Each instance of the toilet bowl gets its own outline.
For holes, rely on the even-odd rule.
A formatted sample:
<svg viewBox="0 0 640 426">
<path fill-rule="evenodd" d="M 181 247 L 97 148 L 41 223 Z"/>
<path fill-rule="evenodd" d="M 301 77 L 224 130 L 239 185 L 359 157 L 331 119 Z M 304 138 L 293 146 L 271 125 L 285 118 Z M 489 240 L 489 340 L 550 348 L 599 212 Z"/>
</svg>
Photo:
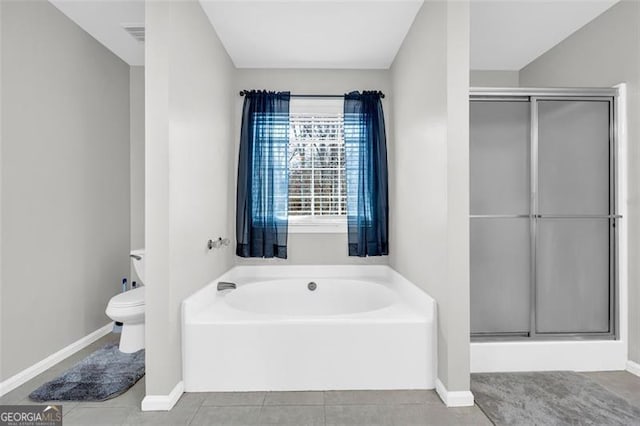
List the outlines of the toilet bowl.
<svg viewBox="0 0 640 426">
<path fill-rule="evenodd" d="M 111 298 L 108 304 L 105 312 L 112 320 L 123 323 L 119 347 L 120 351 L 127 353 L 132 353 L 144 348 L 144 344 L 145 336 L 144 332 L 145 324 L 145 289 L 143 286 L 119 294 Z M 144 278 L 144 250 L 135 250 L 131 252 L 131 257 L 137 274 L 141 282 Z"/>
</svg>

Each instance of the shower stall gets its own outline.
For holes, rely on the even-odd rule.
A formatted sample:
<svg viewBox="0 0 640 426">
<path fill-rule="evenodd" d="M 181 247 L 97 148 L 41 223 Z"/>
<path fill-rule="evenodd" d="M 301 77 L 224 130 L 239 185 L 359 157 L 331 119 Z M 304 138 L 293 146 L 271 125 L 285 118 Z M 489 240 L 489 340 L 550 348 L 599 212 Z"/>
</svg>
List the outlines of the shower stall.
<svg viewBox="0 0 640 426">
<path fill-rule="evenodd" d="M 615 339 L 617 335 L 617 223 L 619 219 L 616 196 L 616 89 L 527 89 L 472 89 L 470 100 L 470 180 L 471 334 L 474 341 L 499 340 L 554 340 Z"/>
</svg>

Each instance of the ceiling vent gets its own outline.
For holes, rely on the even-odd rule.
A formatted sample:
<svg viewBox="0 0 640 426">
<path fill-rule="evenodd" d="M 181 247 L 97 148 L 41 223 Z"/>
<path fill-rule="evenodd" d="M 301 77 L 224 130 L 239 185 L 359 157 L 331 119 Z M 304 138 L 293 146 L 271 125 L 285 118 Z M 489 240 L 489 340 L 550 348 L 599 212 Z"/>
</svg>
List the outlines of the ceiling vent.
<svg viewBox="0 0 640 426">
<path fill-rule="evenodd" d="M 122 26 L 126 32 L 130 34 L 134 39 L 143 44 L 145 40 L 145 28 L 143 24 L 122 24 Z"/>
</svg>

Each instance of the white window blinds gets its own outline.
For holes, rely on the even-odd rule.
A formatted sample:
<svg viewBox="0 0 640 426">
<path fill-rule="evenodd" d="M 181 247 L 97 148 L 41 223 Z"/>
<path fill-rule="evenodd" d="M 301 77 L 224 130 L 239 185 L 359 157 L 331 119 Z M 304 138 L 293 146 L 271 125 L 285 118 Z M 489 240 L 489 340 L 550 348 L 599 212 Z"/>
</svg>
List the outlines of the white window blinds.
<svg viewBox="0 0 640 426">
<path fill-rule="evenodd" d="M 326 101 L 319 101 L 315 112 L 309 112 L 314 110 L 313 103 L 297 108 L 293 103 L 290 114 L 289 159 L 289 197 L 288 204 L 289 216 L 346 216 L 345 151 L 343 129 L 342 103 L 334 102 L 328 105 Z"/>
</svg>

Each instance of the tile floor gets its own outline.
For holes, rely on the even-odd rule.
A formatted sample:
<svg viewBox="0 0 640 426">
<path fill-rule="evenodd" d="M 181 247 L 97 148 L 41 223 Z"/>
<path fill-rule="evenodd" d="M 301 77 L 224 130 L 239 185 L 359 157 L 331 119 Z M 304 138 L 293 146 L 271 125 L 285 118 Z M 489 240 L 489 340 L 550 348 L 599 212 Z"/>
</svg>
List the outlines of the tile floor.
<svg viewBox="0 0 640 426">
<path fill-rule="evenodd" d="M 446 409 L 434 391 L 337 391 L 315 392 L 258 392 L 236 393 L 185 393 L 171 412 L 140 412 L 140 403 L 144 395 L 144 378 L 124 394 L 104 402 L 75 402 L 63 403 L 64 425 L 176 425 L 294 425 L 298 426 L 317 425 L 488 425 L 492 424 L 477 406 L 464 408 Z M 105 337 L 56 365 L 17 389 L 0 398 L 0 405 L 19 404 L 29 404 L 28 394 L 46 381 L 51 380 L 95 350 L 108 342 L 117 340 L 120 336 L 111 334 Z M 640 378 L 625 372 L 604 372 L 600 373 L 585 373 L 606 387 L 640 406 Z"/>
</svg>

